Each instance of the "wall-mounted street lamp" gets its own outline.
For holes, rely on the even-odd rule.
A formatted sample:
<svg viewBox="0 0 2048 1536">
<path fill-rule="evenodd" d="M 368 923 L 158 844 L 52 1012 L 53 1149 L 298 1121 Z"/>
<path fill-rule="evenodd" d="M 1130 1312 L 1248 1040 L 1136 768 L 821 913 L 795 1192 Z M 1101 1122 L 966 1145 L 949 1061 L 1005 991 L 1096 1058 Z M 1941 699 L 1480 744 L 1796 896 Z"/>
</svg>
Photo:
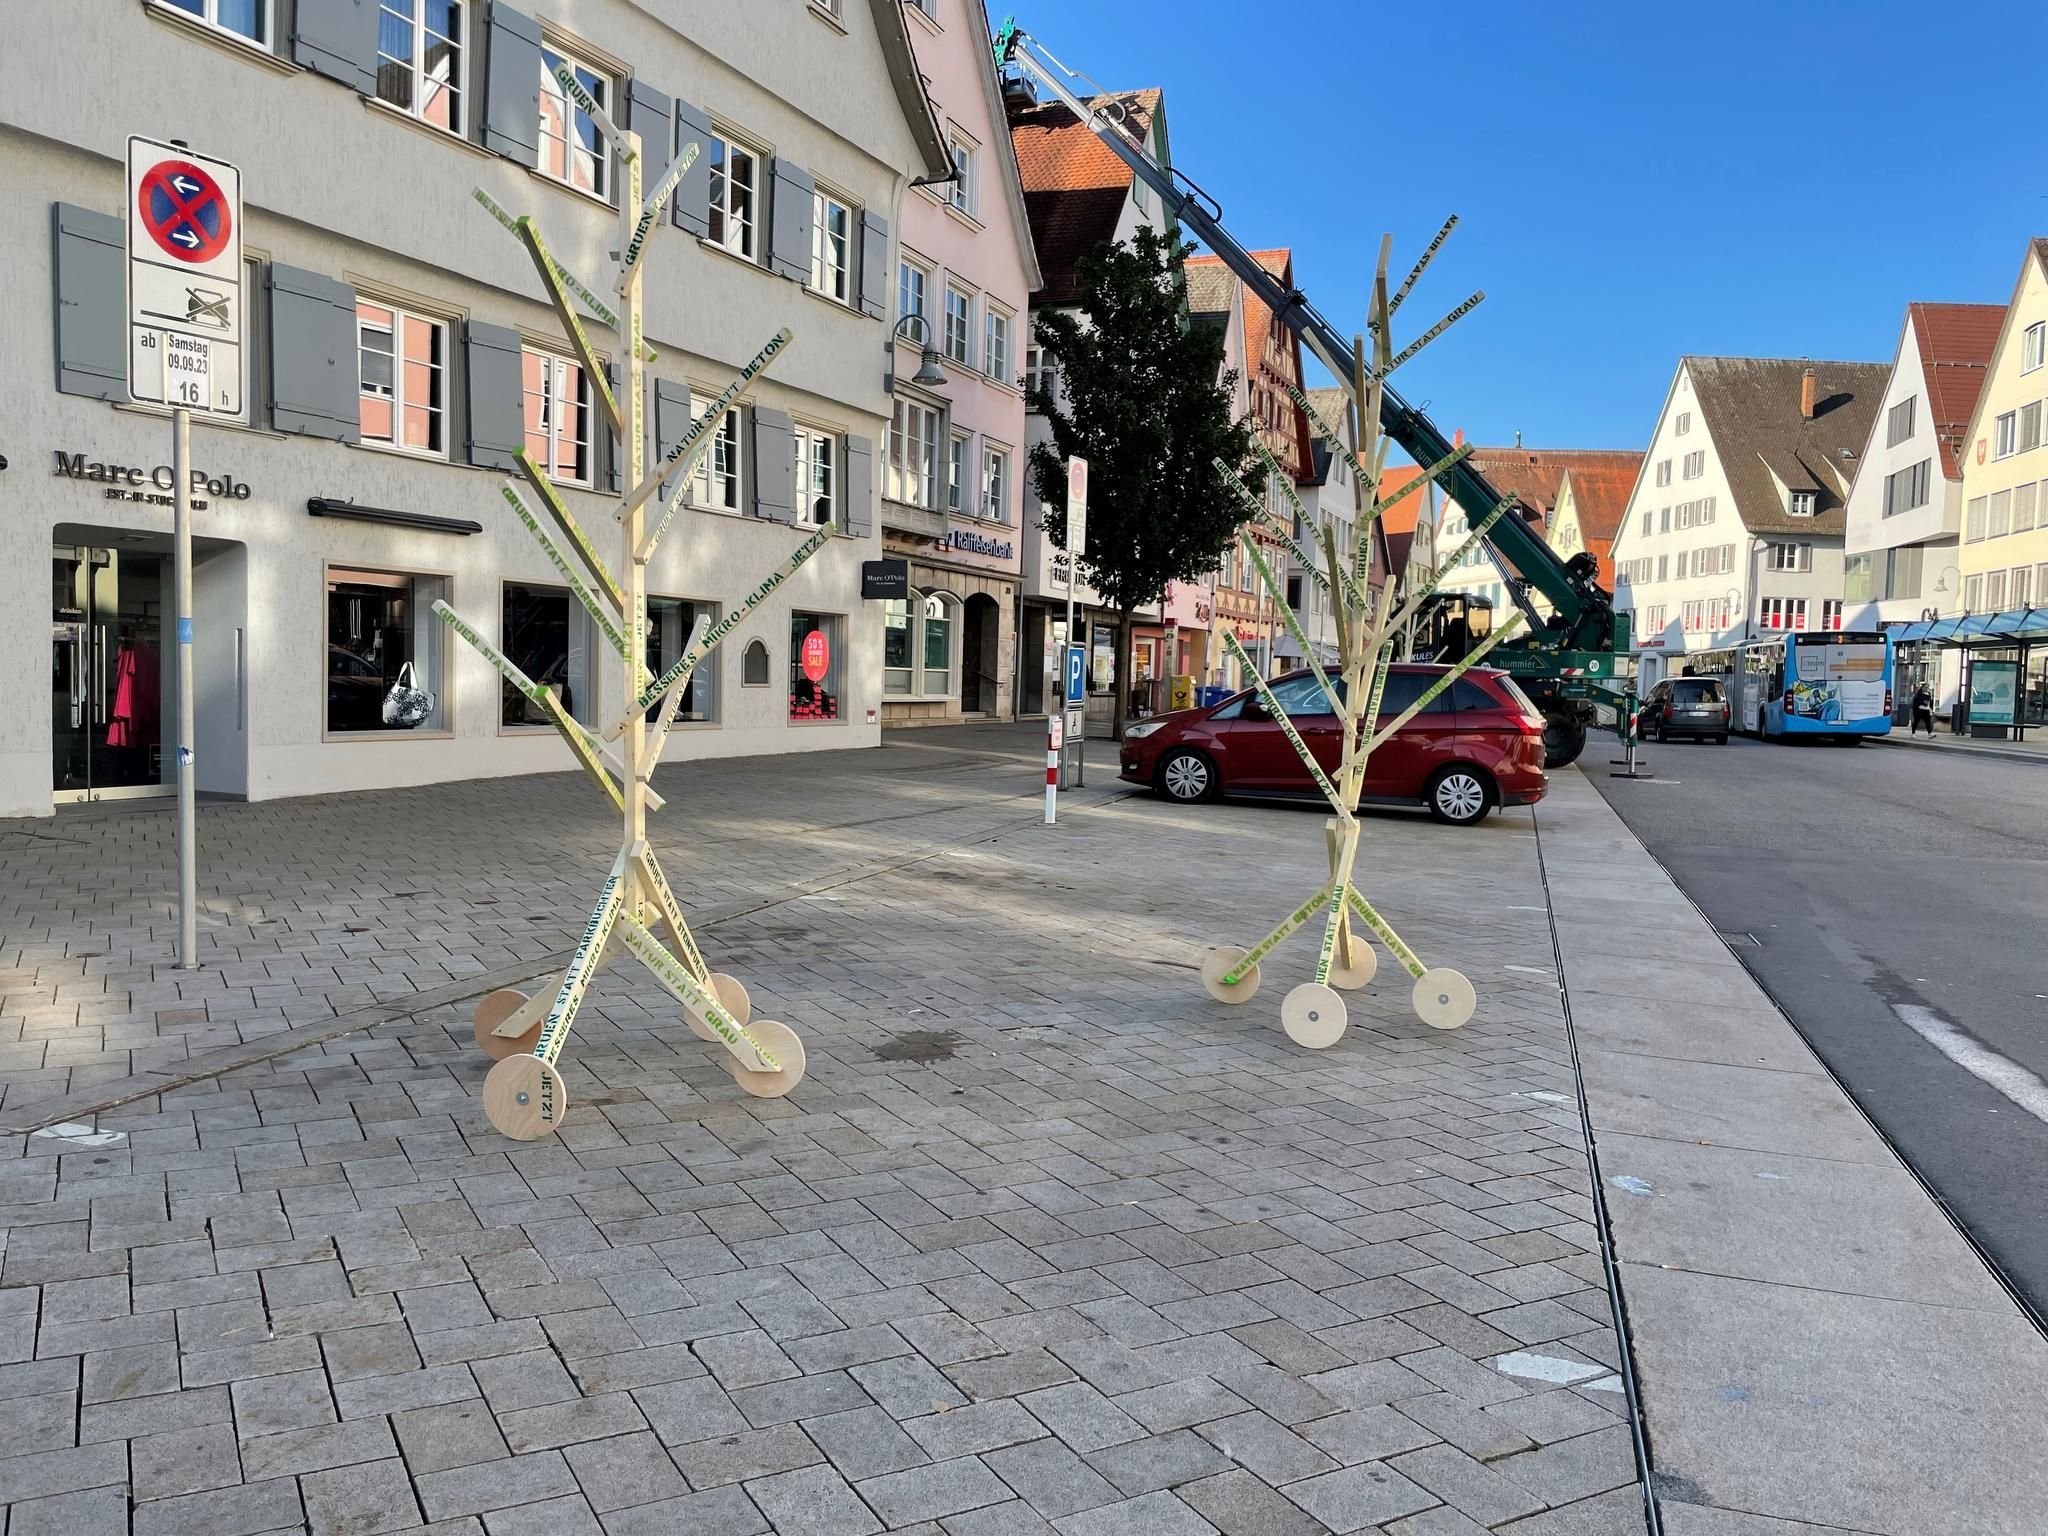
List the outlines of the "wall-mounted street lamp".
<svg viewBox="0 0 2048 1536">
<path fill-rule="evenodd" d="M 950 382 L 939 366 L 938 353 L 932 341 L 932 331 L 927 319 L 922 314 L 913 313 L 904 315 L 896 324 L 894 338 L 909 339 L 922 347 L 920 366 L 910 382 L 921 387 L 937 387 Z M 914 337 L 905 337 L 905 327 L 914 326 L 923 332 L 921 343 Z"/>
</svg>

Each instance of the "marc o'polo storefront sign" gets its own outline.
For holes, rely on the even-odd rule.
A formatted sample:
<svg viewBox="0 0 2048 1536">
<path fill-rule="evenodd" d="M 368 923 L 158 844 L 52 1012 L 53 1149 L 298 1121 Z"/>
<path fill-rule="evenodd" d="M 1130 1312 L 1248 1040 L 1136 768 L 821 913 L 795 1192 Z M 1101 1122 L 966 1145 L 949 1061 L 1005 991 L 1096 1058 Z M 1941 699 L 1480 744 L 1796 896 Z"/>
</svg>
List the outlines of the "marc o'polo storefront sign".
<svg viewBox="0 0 2048 1536">
<path fill-rule="evenodd" d="M 174 469 L 168 464 L 149 468 L 90 460 L 82 453 L 72 453 L 61 449 L 54 452 L 56 477 L 103 485 L 105 499 L 168 506 L 173 505 Z M 209 477 L 204 470 L 190 471 L 191 489 L 195 496 L 202 492 L 221 499 L 246 501 L 251 495 L 250 486 L 229 476 Z M 206 502 L 194 501 L 195 508 L 205 508 Z"/>
</svg>

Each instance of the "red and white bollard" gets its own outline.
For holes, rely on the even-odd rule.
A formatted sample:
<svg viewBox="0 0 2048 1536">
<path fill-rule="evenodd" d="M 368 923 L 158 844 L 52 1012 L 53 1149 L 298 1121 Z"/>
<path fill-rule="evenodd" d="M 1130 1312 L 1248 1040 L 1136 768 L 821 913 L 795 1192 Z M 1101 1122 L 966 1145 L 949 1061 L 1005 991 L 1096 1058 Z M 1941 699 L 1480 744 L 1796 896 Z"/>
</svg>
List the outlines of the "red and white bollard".
<svg viewBox="0 0 2048 1536">
<path fill-rule="evenodd" d="M 1055 824 L 1061 750 L 1063 743 L 1063 727 L 1060 715 L 1056 713 L 1048 716 L 1048 743 L 1044 824 L 1049 825 Z"/>
</svg>

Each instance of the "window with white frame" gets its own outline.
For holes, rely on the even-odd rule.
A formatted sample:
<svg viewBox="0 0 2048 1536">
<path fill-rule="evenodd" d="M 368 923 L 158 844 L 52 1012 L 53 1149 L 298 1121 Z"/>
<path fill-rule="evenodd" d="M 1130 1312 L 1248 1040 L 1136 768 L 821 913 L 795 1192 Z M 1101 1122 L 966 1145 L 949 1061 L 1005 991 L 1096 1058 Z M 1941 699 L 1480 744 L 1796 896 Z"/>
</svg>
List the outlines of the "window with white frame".
<svg viewBox="0 0 2048 1536">
<path fill-rule="evenodd" d="M 938 22 L 937 9 L 937 0 L 906 0 L 906 3 L 933 22 Z"/>
<path fill-rule="evenodd" d="M 1692 423 L 1692 417 L 1690 412 L 1681 412 L 1676 416 L 1674 424 L 1674 435 L 1681 436 L 1689 434 Z"/>
<path fill-rule="evenodd" d="M 761 167 L 759 152 L 716 132 L 709 137 L 709 241 L 748 261 L 759 261 L 758 229 L 760 209 L 758 194 Z"/>
<path fill-rule="evenodd" d="M 538 169 L 546 176 L 604 199 L 610 196 L 608 149 L 595 119 L 563 90 L 553 71 L 563 64 L 571 68 L 577 81 L 602 110 L 611 112 L 616 90 L 611 76 L 565 48 L 550 44 L 543 47 L 540 73 Z"/>
<path fill-rule="evenodd" d="M 522 353 L 524 440 L 529 453 L 552 479 L 587 486 L 592 480 L 592 401 L 588 375 L 579 363 L 528 348 Z"/>
<path fill-rule="evenodd" d="M 1767 597 L 1762 600 L 1760 621 L 1763 628 L 1778 630 L 1804 630 L 1806 626 L 1806 598 Z"/>
<path fill-rule="evenodd" d="M 2016 451 L 2018 432 L 2017 412 L 2006 412 L 1996 417 L 1995 428 L 1994 457 L 2000 460 L 2010 456 Z"/>
<path fill-rule="evenodd" d="M 2011 607 L 2017 609 L 2030 607 L 2031 567 L 2022 566 L 2013 568 L 2010 574 L 2008 601 Z"/>
<path fill-rule="evenodd" d="M 1648 537 L 1654 533 L 1654 513 L 1647 509 L 1643 512 L 1641 524 L 1641 536 Z"/>
<path fill-rule="evenodd" d="M 395 307 L 364 300 L 358 302 L 359 376 L 359 426 L 362 439 L 416 453 L 446 456 L 446 324 L 404 311 Z"/>
<path fill-rule="evenodd" d="M 884 661 L 883 690 L 886 696 L 943 697 L 954 692 L 955 621 L 959 600 L 950 593 L 912 591 L 906 599 L 888 600 L 884 605 Z"/>
<path fill-rule="evenodd" d="M 983 368 L 986 374 L 993 381 L 1007 386 L 1015 383 L 1010 376 L 1009 352 L 1012 317 L 991 302 L 986 306 Z M 2028 408 L 2038 412 L 2038 406 Z"/>
<path fill-rule="evenodd" d="M 971 453 L 971 434 L 955 430 L 951 435 L 949 447 L 947 493 L 947 506 L 953 513 L 963 513 L 966 509 L 964 499 L 967 493 L 967 468 Z"/>
<path fill-rule="evenodd" d="M 2017 452 L 2027 452 L 2041 445 L 2043 403 L 2037 401 L 2022 406 L 2019 410 Z"/>
<path fill-rule="evenodd" d="M 2011 530 L 2011 493 L 2009 489 L 1990 494 L 1988 502 L 1986 538 L 2005 537 Z"/>
<path fill-rule="evenodd" d="M 1968 501 L 1965 509 L 1964 542 L 1978 542 L 1984 538 L 1987 510 L 1987 498 L 1979 496 Z"/>
<path fill-rule="evenodd" d="M 700 509 L 738 512 L 742 508 L 741 447 L 741 410 L 735 406 L 726 412 L 713 435 L 711 446 L 700 460 L 688 483 L 686 500 L 689 505 Z M 712 405 L 711 399 L 693 396 L 690 408 L 693 420 L 702 416 Z"/>
<path fill-rule="evenodd" d="M 381 0 L 378 18 L 378 61 L 375 91 L 379 99 L 423 121 L 459 134 L 464 131 L 463 90 L 467 56 L 467 0 Z"/>
<path fill-rule="evenodd" d="M 1979 575 L 1971 575 L 1964 580 L 1964 609 L 1966 613 L 1977 613 L 1983 611 L 1983 577 Z"/>
<path fill-rule="evenodd" d="M 1826 630 L 1839 630 L 1842 626 L 1844 600 L 1839 598 L 1823 599 L 1821 615 L 1821 629 Z"/>
<path fill-rule="evenodd" d="M 1693 450 L 1685 455 L 1682 464 L 1682 478 L 1688 480 L 1700 478 L 1704 473 L 1704 450 Z"/>
<path fill-rule="evenodd" d="M 835 526 L 840 520 L 840 501 L 837 472 L 839 457 L 838 436 L 828 430 L 797 423 L 794 428 L 794 473 L 793 490 L 797 500 L 796 515 L 798 523 L 816 526 Z"/>
<path fill-rule="evenodd" d="M 1702 525 L 1709 525 L 1714 522 L 1716 513 L 1716 496 L 1707 496 L 1698 500 L 1696 518 L 1697 522 Z"/>
<path fill-rule="evenodd" d="M 2007 599 L 2007 572 L 2003 570 L 1995 570 L 1985 574 L 1984 599 L 1987 611 L 1997 612 L 2005 610 Z"/>
<path fill-rule="evenodd" d="M 2031 372 L 2043 366 L 2044 361 L 2048 361 L 2048 322 L 2036 322 L 2026 328 L 2023 334 L 2021 364 L 2023 373 Z"/>
<path fill-rule="evenodd" d="M 1672 529 L 1672 520 L 1673 508 L 1668 506 L 1659 509 L 1659 533 L 1669 533 Z"/>
<path fill-rule="evenodd" d="M 1655 478 L 1654 482 L 1657 487 L 1670 486 L 1672 479 L 1672 461 L 1668 459 L 1657 462 L 1655 469 Z"/>
<path fill-rule="evenodd" d="M 1007 450 L 988 445 L 984 450 L 982 462 L 982 489 L 979 515 L 986 520 L 997 523 L 1006 523 L 1010 480 L 1010 456 Z"/>
<path fill-rule="evenodd" d="M 273 0 L 155 0 L 165 8 L 185 13 L 211 26 L 267 48 L 273 43 Z"/>
<path fill-rule="evenodd" d="M 978 157 L 977 146 L 956 133 L 950 138 L 949 149 L 956 175 L 947 188 L 947 197 L 952 207 L 971 216 L 975 214 L 978 203 L 977 193 Z"/>
<path fill-rule="evenodd" d="M 1810 572 L 1812 548 L 1809 544 L 1788 542 L 1770 542 L 1765 547 L 1764 569 L 1776 572 Z"/>
<path fill-rule="evenodd" d="M 904 257 L 899 263 L 899 292 L 898 313 L 899 319 L 912 315 L 927 317 L 927 296 L 930 280 L 930 270 L 919 263 Z"/>
<path fill-rule="evenodd" d="M 939 410 L 902 396 L 895 401 L 890 430 L 884 497 L 911 506 L 936 510 L 938 438 L 941 424 Z"/>
<path fill-rule="evenodd" d="M 820 190 L 814 194 L 810 287 L 813 291 L 842 304 L 851 302 L 851 244 L 852 212 L 849 205 Z"/>
<path fill-rule="evenodd" d="M 2011 528 L 2014 533 L 2032 531 L 2037 525 L 2039 492 L 2041 487 L 2040 483 L 2029 483 L 2013 488 Z"/>
<path fill-rule="evenodd" d="M 966 366 L 972 366 L 972 296 L 949 282 L 945 295 L 944 335 L 943 350 L 947 357 Z"/>
<path fill-rule="evenodd" d="M 1808 488 L 1790 491 L 1788 505 L 1789 515 L 1796 517 L 1814 517 L 1817 511 L 1817 492 Z"/>
<path fill-rule="evenodd" d="M 1886 447 L 1894 447 L 1909 440 L 1914 432 L 1917 397 L 1910 397 L 1891 406 L 1887 412 Z"/>
</svg>

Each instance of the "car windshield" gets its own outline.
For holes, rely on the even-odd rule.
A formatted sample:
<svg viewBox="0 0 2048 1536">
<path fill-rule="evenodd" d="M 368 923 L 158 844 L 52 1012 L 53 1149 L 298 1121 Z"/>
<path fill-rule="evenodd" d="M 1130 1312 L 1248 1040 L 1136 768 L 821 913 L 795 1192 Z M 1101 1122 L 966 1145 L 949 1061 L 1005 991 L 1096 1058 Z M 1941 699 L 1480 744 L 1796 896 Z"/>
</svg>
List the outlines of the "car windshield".
<svg viewBox="0 0 2048 1536">
<path fill-rule="evenodd" d="M 1720 681 L 1711 679 L 1682 680 L 1674 684 L 1673 701 L 1682 704 L 1722 703 L 1725 697 Z"/>
</svg>

